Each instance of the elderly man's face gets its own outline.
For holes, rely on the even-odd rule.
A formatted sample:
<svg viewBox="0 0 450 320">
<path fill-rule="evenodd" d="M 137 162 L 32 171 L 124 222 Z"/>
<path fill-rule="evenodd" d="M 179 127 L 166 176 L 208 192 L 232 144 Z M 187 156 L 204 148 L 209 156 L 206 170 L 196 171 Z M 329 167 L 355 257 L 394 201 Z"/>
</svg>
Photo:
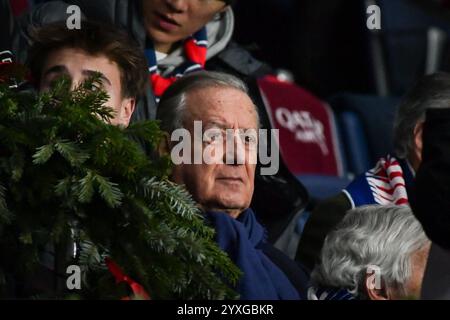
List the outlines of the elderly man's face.
<svg viewBox="0 0 450 320">
<path fill-rule="evenodd" d="M 431 245 L 430 243 L 415 252 L 410 256 L 411 274 L 408 280 L 404 284 L 402 289 L 393 287 L 385 288 L 381 291 L 376 289 L 369 289 L 366 282 L 366 290 L 368 291 L 369 299 L 374 300 L 406 300 L 404 299 L 413 300 L 420 299 L 423 279 Z"/>
<path fill-rule="evenodd" d="M 50 52 L 43 66 L 40 82 L 40 91 L 47 91 L 55 84 L 57 80 L 63 76 L 67 77 L 71 80 L 72 90 L 81 83 L 91 77 L 96 73 L 100 73 L 100 84 L 102 88 L 109 95 L 109 99 L 105 104 L 114 110 L 114 118 L 110 120 L 112 124 L 117 125 L 128 126 L 132 114 L 135 106 L 135 99 L 122 97 L 121 82 L 121 74 L 118 65 L 104 56 L 93 56 L 80 49 L 72 48 L 62 48 Z"/>
<path fill-rule="evenodd" d="M 226 8 L 225 2 L 218 0 L 143 0 L 143 7 L 145 26 L 149 37 L 153 40 L 156 50 L 163 52 L 168 52 L 174 43 L 181 41 L 199 30 L 209 22 L 218 13 L 222 11 Z"/>
<path fill-rule="evenodd" d="M 231 142 L 240 145 L 245 156 L 245 161 L 242 157 L 239 165 L 238 158 L 233 159 L 235 164 L 226 164 L 226 152 L 223 153 L 223 163 L 207 164 L 182 164 L 175 167 L 172 178 L 177 183 L 184 184 L 197 202 L 206 210 L 225 211 L 235 218 L 245 209 L 249 207 L 254 189 L 254 179 L 256 164 L 248 159 L 256 154 L 257 137 L 242 141 L 240 136 L 236 135 Z M 186 99 L 187 106 L 186 117 L 184 121 L 185 128 L 194 136 L 194 121 L 202 121 L 203 130 L 212 129 L 224 133 L 226 129 L 252 129 L 256 132 L 258 125 L 257 115 L 252 101 L 246 94 L 236 89 L 221 87 L 207 87 L 189 92 Z M 223 142 L 217 143 L 215 153 L 225 149 L 226 139 L 224 138 Z M 204 148 L 215 141 L 202 142 Z M 239 158 L 239 153 L 235 151 L 235 156 Z M 195 152 L 193 143 L 192 151 Z"/>
<path fill-rule="evenodd" d="M 408 281 L 405 285 L 405 292 L 392 291 L 392 299 L 420 299 L 421 293 L 422 284 L 428 258 L 431 244 L 429 244 L 421 249 L 415 252 L 411 256 L 411 276 Z"/>
</svg>

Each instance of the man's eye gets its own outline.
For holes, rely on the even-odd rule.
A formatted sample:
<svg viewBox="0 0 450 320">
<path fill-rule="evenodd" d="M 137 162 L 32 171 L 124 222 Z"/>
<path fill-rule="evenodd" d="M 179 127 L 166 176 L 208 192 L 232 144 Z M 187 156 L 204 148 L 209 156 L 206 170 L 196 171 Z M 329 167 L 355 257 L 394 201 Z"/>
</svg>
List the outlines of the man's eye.
<svg viewBox="0 0 450 320">
<path fill-rule="evenodd" d="M 211 135 L 210 134 L 210 139 L 211 141 L 215 141 L 219 139 L 221 136 L 221 134 L 219 133 L 215 133 Z"/>
<path fill-rule="evenodd" d="M 215 131 L 213 132 L 208 132 L 206 135 L 206 142 L 213 143 L 211 142 L 215 142 L 221 139 L 222 135 L 223 134 L 219 131 Z"/>
<path fill-rule="evenodd" d="M 91 84 L 90 90 L 96 92 L 94 91 L 98 91 L 102 89 L 102 85 L 98 83 L 92 83 L 92 86 Z"/>
<path fill-rule="evenodd" d="M 243 141 L 247 144 L 255 144 L 257 140 L 256 137 L 247 135 L 246 134 L 243 138 Z"/>
</svg>

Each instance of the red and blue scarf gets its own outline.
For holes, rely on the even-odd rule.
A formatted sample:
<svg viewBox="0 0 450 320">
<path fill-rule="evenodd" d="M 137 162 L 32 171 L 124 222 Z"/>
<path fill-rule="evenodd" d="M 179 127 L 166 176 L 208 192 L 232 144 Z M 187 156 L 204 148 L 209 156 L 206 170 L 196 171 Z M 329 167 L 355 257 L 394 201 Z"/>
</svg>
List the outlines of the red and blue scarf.
<svg viewBox="0 0 450 320">
<path fill-rule="evenodd" d="M 188 73 L 204 69 L 206 61 L 208 40 L 207 42 L 207 32 L 205 27 L 200 30 L 185 40 L 184 41 L 183 45 L 186 62 L 178 67 L 167 77 L 161 75 L 158 68 L 155 50 L 153 45 L 149 39 L 147 42 L 147 48 L 145 52 L 149 66 L 150 78 L 154 94 L 157 100 L 158 101 L 168 87 L 182 76 Z"/>
<path fill-rule="evenodd" d="M 408 198 L 408 193 L 407 189 L 413 185 L 414 176 L 406 161 L 401 159 L 399 160 L 392 156 L 388 156 L 379 160 L 375 167 L 358 177 L 349 185 L 343 191 L 352 203 L 352 208 L 364 205 L 373 204 L 387 205 L 385 204 L 406 205 L 409 203 Z"/>
</svg>

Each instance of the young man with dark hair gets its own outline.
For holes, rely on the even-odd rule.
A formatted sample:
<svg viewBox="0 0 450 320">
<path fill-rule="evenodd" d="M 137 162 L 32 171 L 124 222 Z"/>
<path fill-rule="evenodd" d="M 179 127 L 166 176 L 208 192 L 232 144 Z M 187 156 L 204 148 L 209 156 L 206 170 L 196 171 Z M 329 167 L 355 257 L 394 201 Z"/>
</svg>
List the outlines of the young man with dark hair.
<svg viewBox="0 0 450 320">
<path fill-rule="evenodd" d="M 75 88 L 86 80 L 94 76 L 99 77 L 93 90 L 100 89 L 104 90 L 109 97 L 105 104 L 113 109 L 113 117 L 110 122 L 114 125 L 128 126 L 138 98 L 145 94 L 145 88 L 148 81 L 145 56 L 134 41 L 124 32 L 110 25 L 103 25 L 85 20 L 81 29 L 69 30 L 65 23 L 54 23 L 32 30 L 32 45 L 29 49 L 27 63 L 37 90 L 42 92 L 51 89 L 63 76 L 71 81 L 71 88 Z M 11 279 L 11 287 L 7 289 L 6 295 L 13 297 L 26 297 L 36 292 L 40 292 L 50 295 L 58 295 L 66 286 L 66 276 L 58 270 L 58 257 L 62 251 L 50 242 L 47 247 L 39 253 L 40 268 L 27 279 Z"/>
<path fill-rule="evenodd" d="M 147 81 L 146 63 L 145 58 L 135 43 L 129 38 L 127 34 L 111 26 L 107 26 L 85 21 L 82 29 L 68 30 L 65 24 L 58 23 L 46 26 L 36 31 L 33 37 L 33 44 L 29 51 L 28 62 L 33 78 L 39 91 L 48 91 L 61 76 L 67 76 L 71 81 L 72 89 L 95 74 L 99 74 L 99 85 L 109 94 L 109 99 L 106 103 L 114 110 L 114 117 L 111 121 L 111 124 L 128 126 L 130 119 L 135 108 L 137 98 L 143 95 Z"/>
</svg>

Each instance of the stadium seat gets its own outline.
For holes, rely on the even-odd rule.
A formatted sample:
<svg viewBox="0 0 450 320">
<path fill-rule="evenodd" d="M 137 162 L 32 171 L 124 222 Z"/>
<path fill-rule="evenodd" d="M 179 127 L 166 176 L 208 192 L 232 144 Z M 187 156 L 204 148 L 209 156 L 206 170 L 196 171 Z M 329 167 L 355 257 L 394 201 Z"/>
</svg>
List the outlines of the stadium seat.
<svg viewBox="0 0 450 320">
<path fill-rule="evenodd" d="M 338 115 L 338 120 L 342 138 L 346 145 L 347 151 L 348 166 L 353 174 L 358 174 L 364 172 L 370 168 L 372 161 L 371 162 L 370 152 L 368 144 L 368 138 L 366 134 L 366 131 L 359 115 L 353 111 L 343 111 Z"/>
<path fill-rule="evenodd" d="M 304 89 L 292 83 L 279 81 L 276 77 L 270 76 L 258 80 L 258 84 L 265 101 L 265 105 L 271 121 L 272 127 L 279 130 L 279 144 L 280 152 L 290 171 L 295 175 L 300 175 L 304 174 L 315 175 L 344 176 L 344 168 L 334 116 L 328 105 Z"/>
<path fill-rule="evenodd" d="M 322 175 L 301 175 L 296 177 L 306 186 L 311 197 L 312 198 L 318 201 L 334 196 L 347 186 L 350 183 L 351 179 L 347 177 L 328 176 Z"/>
<path fill-rule="evenodd" d="M 421 75 L 435 72 L 439 70 L 445 71 L 449 64 L 445 62 L 445 56 L 448 52 L 450 29 L 450 23 L 431 15 L 412 1 L 404 0 L 371 0 L 370 2 L 379 6 L 381 10 L 381 30 L 368 30 L 372 56 L 374 75 L 378 77 L 377 82 L 385 82 L 386 91 L 378 94 L 397 95 L 403 95 Z M 384 76 L 378 71 L 382 69 L 386 70 Z"/>
<path fill-rule="evenodd" d="M 360 174 L 368 169 L 381 157 L 394 151 L 392 142 L 393 134 L 393 123 L 396 109 L 400 101 L 398 97 L 381 97 L 369 95 L 363 95 L 346 93 L 342 93 L 331 98 L 329 102 L 333 109 L 338 119 L 338 125 L 343 142 L 348 166 L 348 171 L 356 175 Z"/>
<path fill-rule="evenodd" d="M 258 80 L 258 87 L 262 94 L 267 113 L 269 116 L 272 127 L 279 130 L 279 147 L 282 158 L 290 172 L 296 176 L 312 196 L 311 204 L 326 196 L 338 193 L 348 182 L 345 178 L 345 168 L 341 148 L 340 139 L 332 110 L 328 105 L 304 89 L 292 83 L 278 80 L 276 77 L 270 76 Z M 294 258 L 299 238 L 298 225 L 307 220 L 308 212 L 303 210 L 298 212 L 281 237 L 276 241 L 275 246 Z"/>
</svg>

